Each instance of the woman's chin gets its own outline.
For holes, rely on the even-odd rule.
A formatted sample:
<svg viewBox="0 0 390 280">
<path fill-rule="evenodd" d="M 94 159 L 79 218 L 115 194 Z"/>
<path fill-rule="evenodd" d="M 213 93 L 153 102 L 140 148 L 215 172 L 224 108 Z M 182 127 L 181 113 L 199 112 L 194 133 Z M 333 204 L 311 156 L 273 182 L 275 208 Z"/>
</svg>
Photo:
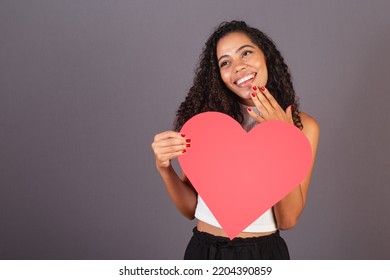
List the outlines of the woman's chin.
<svg viewBox="0 0 390 280">
<path fill-rule="evenodd" d="M 241 99 L 243 99 L 251 101 L 251 93 L 253 92 L 249 91 L 244 93 L 243 93 L 239 95 Z"/>
</svg>

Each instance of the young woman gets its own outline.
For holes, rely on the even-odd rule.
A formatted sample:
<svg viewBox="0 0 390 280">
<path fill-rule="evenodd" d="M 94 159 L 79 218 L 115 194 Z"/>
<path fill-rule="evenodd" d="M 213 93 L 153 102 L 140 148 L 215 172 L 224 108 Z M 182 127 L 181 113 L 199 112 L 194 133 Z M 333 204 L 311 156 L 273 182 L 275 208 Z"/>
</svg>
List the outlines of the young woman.
<svg viewBox="0 0 390 280">
<path fill-rule="evenodd" d="M 184 258 L 189 259 L 289 259 L 289 253 L 285 242 L 279 234 L 279 230 L 286 230 L 295 226 L 305 205 L 319 137 L 319 127 L 314 118 L 299 110 L 299 104 L 292 83 L 288 68 L 272 40 L 262 32 L 240 21 L 223 22 L 207 40 L 196 71 L 193 85 L 178 111 L 174 131 L 166 131 L 156 135 L 152 144 L 156 160 L 156 166 L 177 209 L 188 219 L 198 218 L 197 226 L 193 231 L 193 235 L 187 247 Z M 264 122 L 271 120 L 279 120 L 291 123 L 303 131 L 311 144 L 313 160 L 313 164 L 306 178 L 284 198 L 261 216 L 231 241 L 191 184 L 184 173 L 179 177 L 171 166 L 171 160 L 185 154 L 186 150 L 191 148 L 191 139 L 178 132 L 187 120 L 195 115 L 207 111 L 217 111 L 229 115 L 239 122 L 246 131 Z"/>
</svg>

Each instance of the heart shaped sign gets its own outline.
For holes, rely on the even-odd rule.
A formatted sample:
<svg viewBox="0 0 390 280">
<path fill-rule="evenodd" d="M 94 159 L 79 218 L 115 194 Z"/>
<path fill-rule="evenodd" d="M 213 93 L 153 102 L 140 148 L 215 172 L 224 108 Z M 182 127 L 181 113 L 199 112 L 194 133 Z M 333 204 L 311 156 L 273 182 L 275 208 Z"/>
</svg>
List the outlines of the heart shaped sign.
<svg viewBox="0 0 390 280">
<path fill-rule="evenodd" d="M 216 112 L 207 112 L 196 115 L 185 123 L 181 130 L 191 141 L 191 146 L 184 155 L 178 158 L 181 167 L 188 178 L 226 233 L 231 240 L 240 233 L 260 216 L 298 186 L 308 173 L 310 168 L 312 159 L 310 143 L 302 131 L 287 122 L 279 121 L 268 121 L 258 125 L 248 133 L 230 116 Z"/>
</svg>

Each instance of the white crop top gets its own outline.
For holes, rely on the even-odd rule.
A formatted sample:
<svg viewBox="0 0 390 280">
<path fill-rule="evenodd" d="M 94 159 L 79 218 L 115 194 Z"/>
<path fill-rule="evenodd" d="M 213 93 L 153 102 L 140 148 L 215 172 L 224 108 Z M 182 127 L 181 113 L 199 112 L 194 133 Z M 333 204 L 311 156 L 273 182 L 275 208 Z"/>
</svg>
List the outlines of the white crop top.
<svg viewBox="0 0 390 280">
<path fill-rule="evenodd" d="M 243 231 L 244 232 L 264 232 L 273 231 L 277 229 L 276 223 L 272 208 L 270 208 Z M 202 198 L 198 194 L 197 206 L 195 212 L 195 216 L 197 219 L 219 228 L 221 228 L 221 226 L 205 203 Z M 241 111 L 244 117 L 244 121 L 242 126 L 247 132 L 249 131 L 258 124 L 247 112 L 247 106 L 241 104 Z M 259 113 L 258 109 L 255 107 L 251 107 L 254 112 Z"/>
</svg>

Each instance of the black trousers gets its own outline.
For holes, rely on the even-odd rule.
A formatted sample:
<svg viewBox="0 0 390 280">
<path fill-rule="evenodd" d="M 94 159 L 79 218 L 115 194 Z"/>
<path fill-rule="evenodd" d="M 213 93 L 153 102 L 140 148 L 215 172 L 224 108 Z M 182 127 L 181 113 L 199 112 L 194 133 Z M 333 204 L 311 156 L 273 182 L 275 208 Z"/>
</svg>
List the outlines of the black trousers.
<svg viewBox="0 0 390 280">
<path fill-rule="evenodd" d="M 280 236 L 279 231 L 273 234 L 259 237 L 241 238 L 237 237 L 232 240 L 226 237 L 215 236 L 205 232 L 199 232 L 196 227 L 193 230 L 193 235 L 186 249 L 184 259 L 187 260 L 204 260 L 208 259 L 225 260 L 258 260 L 289 260 L 290 258 L 288 249 L 284 239 Z"/>
</svg>

